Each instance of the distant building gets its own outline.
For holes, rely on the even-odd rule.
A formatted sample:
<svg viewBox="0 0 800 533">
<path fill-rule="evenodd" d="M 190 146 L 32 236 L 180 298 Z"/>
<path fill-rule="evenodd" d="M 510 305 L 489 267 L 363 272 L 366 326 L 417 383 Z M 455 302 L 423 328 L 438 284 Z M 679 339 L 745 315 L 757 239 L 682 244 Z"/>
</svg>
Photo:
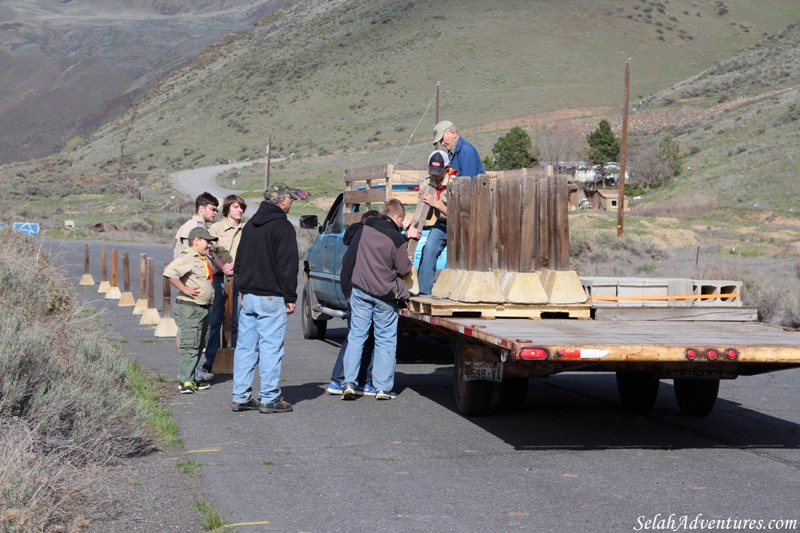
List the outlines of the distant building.
<svg viewBox="0 0 800 533">
<path fill-rule="evenodd" d="M 618 189 L 584 189 L 583 191 L 588 202 L 590 208 L 600 210 L 617 210 L 619 203 L 619 193 Z M 627 211 L 629 204 L 628 197 L 624 197 L 623 209 Z"/>
</svg>

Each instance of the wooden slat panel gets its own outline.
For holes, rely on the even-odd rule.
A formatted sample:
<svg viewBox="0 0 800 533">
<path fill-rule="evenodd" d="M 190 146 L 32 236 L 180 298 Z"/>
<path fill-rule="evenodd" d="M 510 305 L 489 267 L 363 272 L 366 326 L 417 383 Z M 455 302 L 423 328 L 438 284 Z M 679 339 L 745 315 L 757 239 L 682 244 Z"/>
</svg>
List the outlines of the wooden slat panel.
<svg viewBox="0 0 800 533">
<path fill-rule="evenodd" d="M 554 225 L 554 232 L 555 244 L 553 256 L 552 256 L 554 263 L 551 268 L 555 270 L 563 271 L 567 271 L 571 270 L 570 266 L 569 247 L 569 230 L 568 207 L 569 191 L 566 177 L 554 177 L 555 187 L 554 216 L 551 218 Z"/>
<path fill-rule="evenodd" d="M 456 237 L 459 243 L 458 266 L 453 268 L 467 270 L 468 266 L 469 248 L 470 244 L 469 233 L 471 228 L 470 224 L 471 208 L 471 197 L 472 193 L 471 186 L 471 180 L 468 178 L 459 177 L 456 181 L 458 191 L 455 193 L 459 196 L 460 202 L 460 209 L 456 214 L 459 218 L 459 231 Z"/>
<path fill-rule="evenodd" d="M 415 205 L 419 202 L 418 191 L 404 191 L 400 192 L 396 191 L 393 191 L 391 197 L 397 199 L 405 205 Z"/>
<path fill-rule="evenodd" d="M 344 177 L 345 184 L 351 184 L 355 181 L 363 181 L 375 179 L 387 179 L 387 165 L 377 165 L 374 166 L 352 169 L 345 170 Z"/>
<path fill-rule="evenodd" d="M 537 192 L 537 203 L 538 211 L 537 215 L 538 229 L 538 245 L 536 261 L 536 270 L 548 269 L 550 265 L 549 255 L 550 249 L 549 216 L 550 218 L 549 205 L 549 188 L 547 179 L 541 179 L 536 182 Z"/>
<path fill-rule="evenodd" d="M 508 222 L 509 214 L 505 211 L 506 205 L 505 198 L 507 194 L 507 189 L 503 180 L 491 179 L 490 194 L 494 200 L 494 205 L 490 212 L 490 223 L 494 229 L 488 252 L 491 253 L 491 265 L 493 269 L 505 270 L 507 266 L 507 256 L 506 251 L 508 240 Z"/>
<path fill-rule="evenodd" d="M 344 202 L 347 204 L 363 204 L 375 202 L 376 203 L 383 203 L 386 199 L 386 190 L 382 188 L 380 189 L 369 189 L 350 191 L 344 191 Z"/>
<path fill-rule="evenodd" d="M 513 178 L 508 180 L 504 180 L 508 192 L 505 199 L 506 203 L 506 210 L 509 215 L 508 220 L 508 245 L 507 249 L 508 257 L 505 270 L 510 271 L 520 271 L 520 262 L 522 251 L 522 239 L 521 230 L 523 214 L 522 193 L 522 182 L 528 180 L 521 178 Z"/>
<path fill-rule="evenodd" d="M 491 254 L 487 252 L 486 247 L 491 241 L 492 228 L 489 222 L 491 218 L 490 213 L 491 202 L 490 193 L 490 177 L 484 174 L 473 178 L 473 204 L 476 204 L 474 211 L 475 215 L 473 220 L 471 220 L 472 238 L 470 258 L 471 270 L 483 271 L 491 271 Z"/>
<path fill-rule="evenodd" d="M 447 260 L 448 268 L 455 269 L 460 269 L 461 267 L 459 260 L 462 244 L 460 237 L 460 210 L 461 196 L 458 190 L 457 179 L 452 181 L 447 185 L 448 209 Z"/>
<path fill-rule="evenodd" d="M 535 217 L 536 213 L 536 178 L 530 177 L 521 181 L 520 198 L 521 205 L 520 208 L 520 246 L 518 272 L 531 272 L 535 270 L 534 251 L 536 248 L 536 221 Z"/>
</svg>

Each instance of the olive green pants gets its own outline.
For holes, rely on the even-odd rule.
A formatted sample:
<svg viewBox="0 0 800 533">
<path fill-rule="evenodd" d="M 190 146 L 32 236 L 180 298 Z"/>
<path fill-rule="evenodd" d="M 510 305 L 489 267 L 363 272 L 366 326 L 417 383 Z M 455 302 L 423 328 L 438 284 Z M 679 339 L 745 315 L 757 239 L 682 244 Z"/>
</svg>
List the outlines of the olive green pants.
<svg viewBox="0 0 800 533">
<path fill-rule="evenodd" d="M 178 332 L 178 379 L 180 383 L 194 380 L 194 372 L 205 346 L 209 323 L 209 308 L 191 304 L 187 304 L 176 301 L 173 314 L 176 321 Z"/>
</svg>

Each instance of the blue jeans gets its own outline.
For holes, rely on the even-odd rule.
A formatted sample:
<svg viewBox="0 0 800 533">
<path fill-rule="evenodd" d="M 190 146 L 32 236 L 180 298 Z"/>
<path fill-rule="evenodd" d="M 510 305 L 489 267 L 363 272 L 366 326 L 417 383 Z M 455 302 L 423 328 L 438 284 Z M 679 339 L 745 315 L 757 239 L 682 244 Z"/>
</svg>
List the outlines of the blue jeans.
<svg viewBox="0 0 800 533">
<path fill-rule="evenodd" d="M 358 374 L 357 384 L 361 386 L 372 382 L 372 354 L 374 347 L 374 338 L 371 329 L 362 353 L 360 370 Z M 341 385 L 345 382 L 344 363 L 344 358 L 348 344 L 347 336 L 343 341 L 332 371 L 331 378 L 331 382 Z M 351 322 L 350 315 L 351 313 L 350 302 L 348 298 L 347 305 L 348 317 L 347 315 L 348 335 Z"/>
<path fill-rule="evenodd" d="M 255 365 L 259 364 L 260 376 L 260 393 L 259 398 L 261 403 L 272 403 L 280 397 L 281 391 L 279 384 L 288 318 L 284 298 L 275 296 L 261 296 L 250 294 L 243 294 L 243 300 L 239 318 L 239 334 L 234 354 L 233 383 L 233 401 L 237 403 L 246 403 L 251 399 Z"/>
<path fill-rule="evenodd" d="M 350 299 L 351 319 L 344 359 L 345 383 L 356 383 L 360 368 L 363 349 L 372 325 L 374 331 L 375 343 L 373 354 L 373 365 L 372 384 L 378 390 L 390 392 L 393 388 L 396 361 L 397 329 L 399 318 L 397 301 L 387 301 L 372 296 L 354 287 Z"/>
<path fill-rule="evenodd" d="M 224 274 L 215 274 L 213 283 L 214 291 L 214 297 L 209 316 L 209 327 L 208 340 L 205 349 L 205 361 L 202 368 L 209 373 L 212 369 L 216 354 L 221 345 L 221 338 L 224 315 L 226 296 L 224 289 Z M 231 346 L 236 346 L 238 330 L 238 291 L 234 289 L 231 316 Z"/>
<path fill-rule="evenodd" d="M 437 221 L 430 230 L 422 252 L 418 269 L 418 283 L 420 295 L 427 295 L 431 294 L 434 283 L 437 260 L 446 246 L 447 242 L 447 227 L 446 222 L 441 221 Z"/>
</svg>

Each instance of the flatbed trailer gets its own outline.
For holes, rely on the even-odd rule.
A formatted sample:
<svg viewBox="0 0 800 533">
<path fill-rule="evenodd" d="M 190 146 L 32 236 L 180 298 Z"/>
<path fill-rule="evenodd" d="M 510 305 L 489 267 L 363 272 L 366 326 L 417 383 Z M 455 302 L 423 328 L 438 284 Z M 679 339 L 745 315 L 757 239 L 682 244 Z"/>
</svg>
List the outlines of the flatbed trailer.
<svg viewBox="0 0 800 533">
<path fill-rule="evenodd" d="M 800 367 L 800 331 L 756 322 L 730 321 L 652 320 L 627 320 L 496 318 L 435 316 L 411 308 L 401 311 L 405 327 L 428 332 L 453 343 L 455 355 L 454 388 L 458 411 L 470 416 L 489 414 L 499 407 L 508 407 L 524 401 L 529 377 L 545 377 L 564 372 L 615 372 L 621 401 L 626 408 L 642 413 L 648 411 L 655 403 L 660 379 L 673 379 L 676 397 L 682 413 L 691 416 L 705 416 L 712 410 L 717 397 L 720 380 Z"/>
</svg>

